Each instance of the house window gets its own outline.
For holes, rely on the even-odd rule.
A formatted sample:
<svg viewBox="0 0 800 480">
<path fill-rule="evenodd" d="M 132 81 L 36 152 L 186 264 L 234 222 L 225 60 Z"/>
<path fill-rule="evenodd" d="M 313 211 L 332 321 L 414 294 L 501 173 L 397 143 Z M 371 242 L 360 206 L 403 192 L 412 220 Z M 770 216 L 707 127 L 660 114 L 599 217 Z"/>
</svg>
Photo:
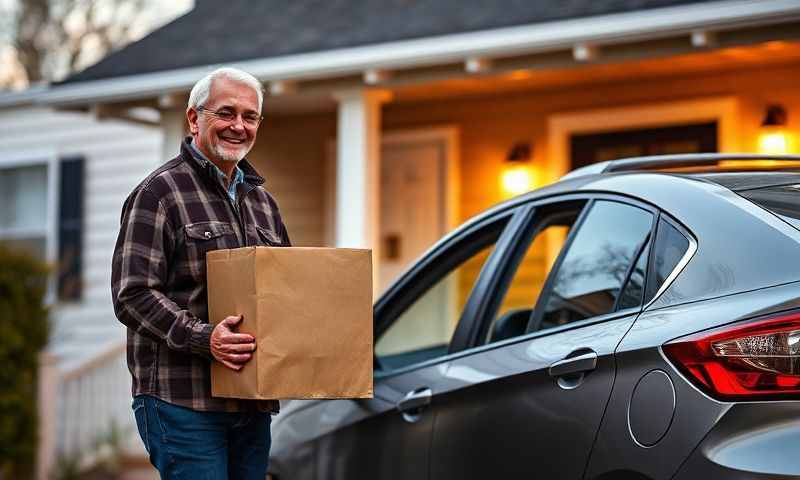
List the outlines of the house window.
<svg viewBox="0 0 800 480">
<path fill-rule="evenodd" d="M 57 290 L 59 301 L 80 300 L 82 289 L 82 251 L 84 198 L 83 191 L 84 177 L 83 158 L 79 157 L 63 158 L 60 163 L 60 172 L 57 231 L 58 253 Z"/>
<path fill-rule="evenodd" d="M 4 206 L 0 211 L 0 241 L 14 248 L 24 250 L 44 260 L 48 260 L 48 237 L 49 233 L 48 216 L 48 163 L 0 169 L 0 205 Z"/>
<path fill-rule="evenodd" d="M 689 153 L 712 153 L 718 151 L 717 122 L 703 123 L 658 128 L 636 129 L 588 134 L 572 135 L 570 141 L 572 169 L 586 166 L 593 163 L 629 157 Z"/>
<path fill-rule="evenodd" d="M 83 212 L 83 158 L 73 157 L 60 160 L 48 159 L 0 165 L 0 220 L 0 241 L 10 247 L 28 252 L 48 263 L 53 267 L 50 298 L 69 301 L 80 299 L 82 287 L 81 282 L 81 255 Z"/>
</svg>

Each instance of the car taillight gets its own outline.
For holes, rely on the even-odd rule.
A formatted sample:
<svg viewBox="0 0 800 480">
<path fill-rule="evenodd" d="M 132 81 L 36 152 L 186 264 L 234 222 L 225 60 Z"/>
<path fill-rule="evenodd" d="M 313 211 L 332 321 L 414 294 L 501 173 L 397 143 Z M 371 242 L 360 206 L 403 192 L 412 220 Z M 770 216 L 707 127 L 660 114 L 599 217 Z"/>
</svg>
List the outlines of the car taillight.
<svg viewBox="0 0 800 480">
<path fill-rule="evenodd" d="M 680 338 L 663 345 L 663 350 L 667 357 L 699 387 L 714 397 L 724 400 L 750 400 L 788 398 L 800 398 L 800 312 L 794 311 L 759 320 L 736 324 Z"/>
</svg>

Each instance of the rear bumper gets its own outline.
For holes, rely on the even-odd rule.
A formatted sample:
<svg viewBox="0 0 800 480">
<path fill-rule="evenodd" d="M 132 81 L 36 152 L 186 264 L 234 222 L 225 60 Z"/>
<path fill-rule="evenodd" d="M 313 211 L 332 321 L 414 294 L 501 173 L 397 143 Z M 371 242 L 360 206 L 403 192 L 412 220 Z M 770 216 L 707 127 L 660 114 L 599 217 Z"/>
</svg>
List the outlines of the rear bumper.
<svg viewBox="0 0 800 480">
<path fill-rule="evenodd" d="M 734 405 L 727 411 L 680 469 L 674 479 L 685 480 L 698 478 L 751 479 L 800 479 L 800 401 L 788 401 L 786 402 L 760 402 Z"/>
</svg>

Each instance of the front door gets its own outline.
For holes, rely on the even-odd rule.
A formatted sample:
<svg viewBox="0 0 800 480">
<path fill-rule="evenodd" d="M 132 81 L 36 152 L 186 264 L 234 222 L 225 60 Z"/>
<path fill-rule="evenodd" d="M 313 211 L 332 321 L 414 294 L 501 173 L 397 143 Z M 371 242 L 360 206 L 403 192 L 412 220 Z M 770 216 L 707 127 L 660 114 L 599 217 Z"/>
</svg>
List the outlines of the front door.
<svg viewBox="0 0 800 480">
<path fill-rule="evenodd" d="M 431 477 L 469 479 L 500 478 L 555 478 L 573 480 L 582 478 L 616 375 L 613 352 L 641 309 L 653 214 L 644 208 L 611 200 L 597 200 L 589 203 L 561 202 L 538 208 L 534 220 L 528 227 L 533 241 L 522 246 L 514 260 L 504 291 L 485 292 L 488 298 L 501 299 L 494 313 L 490 312 L 484 319 L 475 345 L 450 363 L 445 380 L 448 390 L 440 395 L 437 403 L 431 462 Z M 547 260 L 548 239 L 559 238 L 559 231 L 566 228 L 570 231 L 551 273 Z"/>
<path fill-rule="evenodd" d="M 445 143 L 438 139 L 418 139 L 410 138 L 402 140 L 384 140 L 381 151 L 381 196 L 380 237 L 381 241 L 380 288 L 381 293 L 406 269 L 446 232 L 446 208 L 445 204 L 446 168 Z"/>
</svg>

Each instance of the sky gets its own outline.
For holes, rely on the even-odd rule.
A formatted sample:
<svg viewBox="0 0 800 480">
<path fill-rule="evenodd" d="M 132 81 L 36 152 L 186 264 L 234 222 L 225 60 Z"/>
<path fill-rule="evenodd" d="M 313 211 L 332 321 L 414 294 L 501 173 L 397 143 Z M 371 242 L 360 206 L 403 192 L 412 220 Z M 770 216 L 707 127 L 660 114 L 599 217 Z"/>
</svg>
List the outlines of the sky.
<svg viewBox="0 0 800 480">
<path fill-rule="evenodd" d="M 140 38 L 155 29 L 190 10 L 194 4 L 193 0 L 171 0 L 167 2 L 153 2 L 141 16 L 138 24 L 131 27 L 135 38 Z M 0 18 L 0 85 L 10 83 L 14 89 L 24 88 L 24 76 L 21 77 L 16 67 L 14 48 L 10 45 L 11 39 L 10 23 Z M 10 12 L 21 0 L 0 0 L 0 12 Z M 100 59 L 89 50 L 85 55 L 89 60 L 85 67 Z M 100 0 L 108 3 L 114 0 Z"/>
</svg>

